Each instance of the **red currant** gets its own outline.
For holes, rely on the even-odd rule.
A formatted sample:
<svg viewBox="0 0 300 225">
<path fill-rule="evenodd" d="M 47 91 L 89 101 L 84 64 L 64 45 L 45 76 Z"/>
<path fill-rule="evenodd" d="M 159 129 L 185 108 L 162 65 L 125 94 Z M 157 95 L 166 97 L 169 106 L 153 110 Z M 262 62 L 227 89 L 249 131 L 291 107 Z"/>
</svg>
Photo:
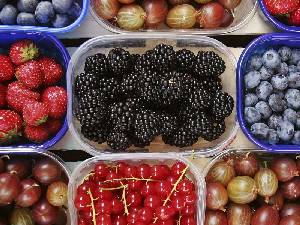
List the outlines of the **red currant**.
<svg viewBox="0 0 300 225">
<path fill-rule="evenodd" d="M 170 219 L 174 216 L 175 212 L 174 208 L 166 206 L 161 206 L 156 209 L 155 214 L 157 216 L 158 220 L 165 221 Z"/>
<path fill-rule="evenodd" d="M 113 198 L 111 202 L 112 208 L 112 213 L 115 214 L 120 214 L 124 212 L 124 205 L 122 201 L 116 198 Z"/>
<path fill-rule="evenodd" d="M 184 202 L 189 205 L 193 205 L 195 204 L 197 200 L 197 196 L 195 192 L 193 192 L 186 195 L 184 195 L 183 194 Z"/>
<path fill-rule="evenodd" d="M 78 218 L 78 225 L 91 225 L 91 222 L 86 220 L 85 218 Z"/>
<path fill-rule="evenodd" d="M 165 181 L 157 181 L 155 185 L 155 189 L 158 194 L 163 197 L 167 197 L 170 193 L 172 190 L 172 186 L 169 182 Z"/>
<path fill-rule="evenodd" d="M 138 166 L 137 167 L 137 176 L 140 178 L 149 179 L 151 176 L 151 166 L 150 166 L 147 164 L 142 164 Z"/>
<path fill-rule="evenodd" d="M 154 179 L 158 180 L 162 180 L 169 176 L 170 174 L 170 170 L 168 166 L 164 165 L 154 165 L 151 169 L 151 178 Z"/>
<path fill-rule="evenodd" d="M 116 166 L 117 168 L 118 173 L 122 174 L 123 176 L 124 174 L 125 169 L 128 167 L 128 164 L 124 162 L 120 161 L 122 162 L 118 162 Z"/>
<path fill-rule="evenodd" d="M 86 194 L 80 193 L 82 194 L 77 194 L 74 201 L 75 203 L 75 207 L 80 211 L 89 211 L 91 207 L 90 204 L 91 206 L 91 199 L 89 195 L 87 194 Z"/>
<path fill-rule="evenodd" d="M 138 172 L 137 171 L 137 167 L 135 166 L 127 166 L 124 171 L 124 173 L 125 177 L 129 178 L 133 177 L 137 177 Z"/>
<path fill-rule="evenodd" d="M 178 178 L 177 178 L 174 176 L 170 176 L 166 179 L 167 183 L 168 181 L 172 186 L 176 184 L 174 183 L 176 183 Z"/>
<path fill-rule="evenodd" d="M 173 165 L 171 168 L 171 175 L 172 175 L 178 178 L 179 177 L 183 174 L 182 173 L 186 167 L 186 165 L 182 162 L 179 161 L 174 164 Z"/>
<path fill-rule="evenodd" d="M 185 199 L 181 196 L 179 196 L 181 195 L 177 196 L 173 198 L 172 199 L 172 205 L 176 211 L 180 211 L 184 208 L 185 204 Z"/>
<path fill-rule="evenodd" d="M 90 181 L 85 181 L 85 182 L 78 186 L 77 189 L 77 194 L 87 194 L 89 190 L 90 190 L 93 194 L 96 188 L 96 184 L 94 182 Z"/>
<path fill-rule="evenodd" d="M 113 194 L 112 191 L 108 190 L 104 190 L 101 188 L 107 188 L 110 186 L 108 185 L 103 185 L 102 183 L 101 187 L 97 188 L 94 193 L 94 198 L 96 198 L 106 200 L 111 200 L 113 198 Z"/>
<path fill-rule="evenodd" d="M 196 212 L 196 206 L 194 205 L 185 205 L 183 209 L 181 210 L 181 214 L 184 215 L 189 215 L 187 216 L 194 215 Z"/>
<path fill-rule="evenodd" d="M 154 217 L 154 213 L 152 209 L 153 208 L 148 207 L 144 207 L 138 211 L 139 218 L 138 220 L 147 224 L 151 222 L 152 221 Z"/>
<path fill-rule="evenodd" d="M 136 221 L 138 222 L 127 224 L 130 225 L 145 225 L 145 223 L 140 221 Z"/>
<path fill-rule="evenodd" d="M 139 212 L 130 212 L 127 217 L 127 223 L 128 223 L 131 224 L 129 223 L 136 224 L 137 223 L 139 218 L 138 213 Z"/>
<path fill-rule="evenodd" d="M 87 219 L 91 219 L 93 217 L 93 213 L 91 207 L 89 211 L 80 211 L 79 214 L 81 218 Z"/>
<path fill-rule="evenodd" d="M 131 213 L 136 212 L 136 213 L 143 207 L 139 206 L 137 207 L 130 207 L 129 209 L 129 213 Z"/>
<path fill-rule="evenodd" d="M 127 185 L 128 183 L 128 189 L 131 191 L 137 191 L 141 190 L 143 183 L 142 181 L 138 180 L 128 180 Z"/>
<path fill-rule="evenodd" d="M 113 217 L 112 221 L 112 225 L 127 225 L 127 220 L 125 215 L 117 215 Z"/>
<path fill-rule="evenodd" d="M 102 163 L 98 163 L 95 167 L 94 169 L 95 171 L 95 175 L 99 178 L 104 178 L 108 175 L 109 171 L 109 170 L 106 164 Z"/>
<path fill-rule="evenodd" d="M 154 209 L 162 205 L 162 201 L 160 197 L 156 195 L 148 195 L 144 200 L 144 205 L 145 207 L 149 207 L 153 209 Z"/>
<path fill-rule="evenodd" d="M 173 219 L 168 219 L 170 220 L 163 221 L 159 221 L 155 224 L 153 225 L 174 225 L 174 223 Z"/>
<path fill-rule="evenodd" d="M 178 192 L 186 194 L 188 194 L 194 191 L 195 190 L 195 186 L 194 185 L 190 180 L 187 179 L 183 179 L 185 180 L 180 181 L 177 187 Z"/>
<path fill-rule="evenodd" d="M 183 216 L 181 219 L 180 224 L 183 225 L 197 225 L 197 222 L 194 216 Z"/>
<path fill-rule="evenodd" d="M 155 184 L 152 182 L 147 182 L 142 186 L 141 191 L 141 195 L 145 197 L 149 195 L 156 194 L 155 188 Z"/>
<path fill-rule="evenodd" d="M 106 214 L 99 214 L 98 216 L 97 214 L 96 220 L 96 224 L 99 225 L 111 225 L 112 223 L 111 224 L 111 219 L 110 215 Z"/>
<path fill-rule="evenodd" d="M 121 175 L 120 174 L 113 171 L 110 171 L 106 177 L 105 180 L 110 182 L 107 183 L 111 186 L 109 187 L 118 187 L 122 184 L 121 183 L 118 179 L 121 179 Z"/>
<path fill-rule="evenodd" d="M 112 206 L 111 201 L 107 200 L 100 199 L 100 201 L 99 199 L 95 206 L 96 210 L 97 213 L 104 214 L 111 214 L 112 210 Z"/>
<path fill-rule="evenodd" d="M 127 192 L 126 198 L 127 204 L 131 206 L 132 207 L 136 207 L 141 205 L 142 201 L 142 197 L 140 193 L 138 192 L 129 192 L 128 194 Z"/>
</svg>

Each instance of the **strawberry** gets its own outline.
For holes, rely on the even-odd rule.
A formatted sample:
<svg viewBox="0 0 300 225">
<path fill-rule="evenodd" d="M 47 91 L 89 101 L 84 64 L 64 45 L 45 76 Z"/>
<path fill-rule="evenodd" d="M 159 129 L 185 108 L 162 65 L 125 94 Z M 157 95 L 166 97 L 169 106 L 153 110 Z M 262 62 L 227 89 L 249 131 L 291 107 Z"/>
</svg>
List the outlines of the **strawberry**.
<svg viewBox="0 0 300 225">
<path fill-rule="evenodd" d="M 46 122 L 48 117 L 49 111 L 46 104 L 45 104 L 41 102 L 32 101 L 24 105 L 23 110 L 23 118 L 27 125 L 34 126 L 38 126 Z"/>
<path fill-rule="evenodd" d="M 22 41 L 18 41 L 11 45 L 9 52 L 9 55 L 12 61 L 15 65 L 20 65 L 30 60 L 37 58 L 39 54 L 39 51 L 36 45 L 33 41 L 29 40 L 20 40 Z"/>
<path fill-rule="evenodd" d="M 53 86 L 45 89 L 42 94 L 42 102 L 47 104 L 48 107 L 50 112 L 49 111 L 49 115 L 50 117 L 58 119 L 64 116 L 66 112 L 67 108 L 67 95 L 66 91 L 63 87 Z"/>
<path fill-rule="evenodd" d="M 19 136 L 21 135 L 22 124 L 22 120 L 20 116 L 15 112 L 10 110 L 0 110 L 0 143 L 9 143 Z"/>
<path fill-rule="evenodd" d="M 2 55 L 0 53 L 0 82 L 8 81 L 11 80 L 14 76 L 14 70 L 15 72 L 14 66 L 11 60 L 8 56 Z"/>
<path fill-rule="evenodd" d="M 7 104 L 6 100 L 7 86 L 5 86 L 2 84 L 0 84 L 0 108 L 2 108 L 6 106 Z"/>
<path fill-rule="evenodd" d="M 44 142 L 45 141 L 49 138 L 49 133 L 46 128 L 45 125 L 41 125 L 39 126 L 26 126 L 24 130 L 25 137 L 29 140 L 33 142 L 40 143 Z"/>
<path fill-rule="evenodd" d="M 299 0 L 263 0 L 265 5 L 268 10 L 270 14 L 275 15 L 280 15 L 289 13 L 297 9 L 299 5 Z"/>
<path fill-rule="evenodd" d="M 50 118 L 46 121 L 45 125 L 47 129 L 51 136 L 52 135 L 56 135 L 58 133 L 62 126 L 62 121 L 59 119 Z"/>
<path fill-rule="evenodd" d="M 23 108 L 24 105 L 29 101 L 38 101 L 40 97 L 40 94 L 36 92 L 30 90 L 25 87 L 21 82 L 16 81 L 8 85 L 7 94 L 7 98 L 6 98 L 9 105 L 12 108 L 18 112 L 22 112 Z"/>
<path fill-rule="evenodd" d="M 43 82 L 43 74 L 38 62 L 33 60 L 31 60 L 17 67 L 16 72 L 16 76 L 18 80 L 24 84 L 27 88 L 31 89 L 35 89 L 41 86 Z"/>
<path fill-rule="evenodd" d="M 55 61 L 54 59 L 47 57 L 42 57 L 39 61 L 40 67 L 43 73 L 44 77 L 44 84 L 48 86 L 56 83 L 59 82 L 63 75 L 63 70 L 60 64 Z"/>
<path fill-rule="evenodd" d="M 296 26 L 300 26 L 300 6 L 299 8 L 291 13 L 290 13 L 288 21 L 290 25 Z"/>
</svg>

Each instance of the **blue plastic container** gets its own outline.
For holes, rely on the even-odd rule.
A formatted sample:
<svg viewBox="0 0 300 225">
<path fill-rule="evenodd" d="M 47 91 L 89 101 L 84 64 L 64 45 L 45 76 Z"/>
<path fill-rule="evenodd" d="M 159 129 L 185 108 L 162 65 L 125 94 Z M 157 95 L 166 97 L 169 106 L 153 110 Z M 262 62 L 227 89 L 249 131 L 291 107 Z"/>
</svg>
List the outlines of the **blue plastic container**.
<svg viewBox="0 0 300 225">
<path fill-rule="evenodd" d="M 16 41 L 24 39 L 29 39 L 35 42 L 41 50 L 42 54 L 53 57 L 55 59 L 61 64 L 64 70 L 64 74 L 66 74 L 67 68 L 70 58 L 70 56 L 68 52 L 61 42 L 55 37 L 52 35 L 44 33 L 27 33 L 20 31 L 11 32 L 10 33 L 4 32 L 0 32 L 0 53 L 3 49 L 6 53 L 10 45 Z M 35 149 L 41 151 L 45 150 L 49 148 L 58 142 L 64 135 L 68 129 L 66 117 L 64 119 L 63 125 L 59 132 L 55 136 L 43 143 L 38 144 L 32 143 L 27 143 L 18 145 L 4 146 L 0 146 L 0 150 L 2 149 L 6 150 L 17 148 L 15 149 L 22 148 L 28 148 Z M 66 87 L 66 76 L 64 75 L 63 79 L 59 85 Z"/>
<path fill-rule="evenodd" d="M 264 0 L 258 0 L 259 4 L 260 7 L 262 11 L 265 16 L 273 26 L 274 26 L 278 29 L 287 32 L 300 32 L 300 27 L 296 26 L 290 26 L 281 22 L 277 18 L 270 14 L 266 7 L 266 6 L 263 1 Z"/>
<path fill-rule="evenodd" d="M 280 46 L 289 46 L 293 48 L 300 48 L 300 35 L 293 33 L 274 33 L 261 36 L 250 43 L 245 49 L 239 59 L 237 67 L 237 85 L 236 83 L 237 91 L 237 112 L 238 120 L 242 130 L 249 140 L 261 148 L 272 151 L 285 152 L 300 152 L 300 145 L 286 144 L 280 144 L 272 145 L 262 141 L 258 139 L 252 134 L 247 126 L 244 116 L 244 76 L 246 73 L 247 63 L 251 56 L 256 53 L 263 53 L 267 49 L 272 48 L 276 48 Z"/>
<path fill-rule="evenodd" d="M 6 32 L 14 31 L 18 31 L 37 32 L 45 32 L 59 34 L 63 34 L 71 31 L 80 25 L 80 24 L 86 16 L 87 14 L 90 2 L 89 0 L 82 0 L 82 5 L 81 3 L 82 10 L 80 16 L 71 24 L 66 27 L 60 28 L 47 27 L 37 26 L 30 26 L 10 25 L 0 25 L 0 32 L 3 31 L 8 31 Z"/>
</svg>

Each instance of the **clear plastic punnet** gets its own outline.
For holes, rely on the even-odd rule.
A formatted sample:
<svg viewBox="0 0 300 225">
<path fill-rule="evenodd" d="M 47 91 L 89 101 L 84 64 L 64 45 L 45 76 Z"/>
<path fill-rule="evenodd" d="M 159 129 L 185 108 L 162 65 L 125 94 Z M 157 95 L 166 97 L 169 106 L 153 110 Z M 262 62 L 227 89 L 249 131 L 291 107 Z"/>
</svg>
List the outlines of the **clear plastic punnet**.
<svg viewBox="0 0 300 225">
<path fill-rule="evenodd" d="M 163 25 L 157 29 L 141 29 L 135 32 L 171 32 L 174 34 L 193 34 L 210 35 L 225 34 L 230 33 L 239 29 L 246 25 L 253 17 L 257 10 L 257 0 L 242 0 L 238 6 L 233 10 L 234 19 L 232 23 L 227 27 L 221 27 L 213 29 L 202 29 L 198 28 L 186 29 L 172 29 L 165 25 Z M 128 31 L 124 29 L 120 28 L 114 24 L 112 22 L 102 18 L 96 13 L 95 5 L 95 1 L 91 0 L 90 2 L 91 6 L 91 13 L 96 21 L 105 28 L 109 31 L 116 33 L 131 33 L 136 31 Z"/>
<path fill-rule="evenodd" d="M 187 175 L 189 179 L 193 181 L 195 185 L 195 190 L 198 196 L 197 203 L 197 225 L 204 225 L 205 197 L 205 183 L 204 178 L 198 168 L 187 159 L 182 157 L 175 153 L 155 153 L 151 154 L 147 153 L 137 153 L 133 155 L 129 154 L 105 154 L 88 159 L 79 164 L 73 172 L 70 179 L 68 193 L 69 209 L 71 217 L 71 221 L 73 225 L 77 225 L 77 211 L 74 204 L 74 200 L 76 195 L 77 188 L 90 173 L 94 168 L 95 165 L 100 162 L 109 164 L 113 165 L 113 164 L 121 161 L 127 163 L 131 165 L 135 165 L 145 163 L 152 165 L 161 164 L 171 165 L 179 160 L 189 166 Z"/>
<path fill-rule="evenodd" d="M 75 98 L 73 90 L 76 76 L 84 71 L 85 59 L 89 56 L 99 53 L 107 54 L 113 48 L 120 47 L 125 49 L 132 53 L 137 53 L 141 54 L 161 43 L 172 45 L 175 50 L 186 48 L 196 53 L 199 51 L 214 51 L 222 57 L 226 64 L 226 71 L 220 76 L 223 86 L 223 91 L 227 92 L 235 99 L 236 94 L 235 83 L 235 78 L 236 60 L 231 50 L 217 40 L 211 38 L 199 36 L 194 36 L 162 34 L 157 34 L 153 35 L 141 34 L 128 34 L 97 37 L 88 41 L 81 45 L 73 55 L 68 67 L 67 77 L 68 99 L 68 120 L 69 128 L 72 134 L 83 147 L 83 149 L 93 155 L 97 155 L 103 152 L 109 152 L 111 151 L 107 144 L 99 144 L 89 140 L 82 135 L 80 124 L 75 115 L 75 108 L 78 103 Z M 164 143 L 159 135 L 150 145 L 143 149 L 131 147 L 127 152 L 134 152 L 138 151 L 147 152 L 177 152 L 188 153 L 195 152 L 201 155 L 209 156 L 217 153 L 230 144 L 235 137 L 238 129 L 238 124 L 236 118 L 236 110 L 235 107 L 232 113 L 225 121 L 226 129 L 224 134 L 216 140 L 210 142 L 199 139 L 197 143 L 190 147 L 180 148 L 164 144 Z"/>
</svg>

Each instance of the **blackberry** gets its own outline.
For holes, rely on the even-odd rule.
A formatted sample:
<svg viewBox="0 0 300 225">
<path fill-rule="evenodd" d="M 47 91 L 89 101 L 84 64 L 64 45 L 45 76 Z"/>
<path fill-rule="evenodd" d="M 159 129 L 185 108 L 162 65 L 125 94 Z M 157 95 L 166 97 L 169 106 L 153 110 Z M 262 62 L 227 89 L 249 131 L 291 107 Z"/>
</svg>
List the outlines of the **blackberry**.
<svg viewBox="0 0 300 225">
<path fill-rule="evenodd" d="M 120 85 L 120 93 L 124 94 L 125 96 L 129 96 L 131 97 L 136 91 L 138 87 L 138 74 L 136 72 L 132 72 L 124 75 L 122 81 Z"/>
<path fill-rule="evenodd" d="M 131 60 L 132 66 L 135 66 L 138 60 L 141 56 L 138 54 L 131 54 Z"/>
<path fill-rule="evenodd" d="M 98 77 L 94 74 L 90 73 L 80 73 L 75 79 L 75 88 L 74 86 L 75 95 L 79 98 L 89 91 L 89 90 L 96 89 L 99 87 L 99 81 Z"/>
<path fill-rule="evenodd" d="M 179 147 L 184 147 L 191 146 L 197 142 L 198 140 L 198 136 L 190 131 L 185 129 L 182 127 L 180 127 L 176 132 L 170 135 L 163 135 L 162 137 L 163 141 L 167 144 L 172 145 Z"/>
<path fill-rule="evenodd" d="M 115 78 L 103 78 L 99 80 L 99 90 L 102 94 L 103 93 L 110 99 L 116 98 L 120 91 L 120 85 L 119 81 Z"/>
<path fill-rule="evenodd" d="M 148 141 L 141 140 L 134 136 L 135 135 L 130 135 L 129 138 L 130 136 L 130 140 L 133 146 L 134 145 L 135 147 L 142 148 L 143 148 L 150 145 L 151 143 L 152 142 L 148 140 Z"/>
<path fill-rule="evenodd" d="M 149 71 L 153 71 L 156 70 L 156 65 L 153 61 L 154 50 L 149 50 L 147 51 L 137 59 L 135 66 L 135 70 L 139 72 Z"/>
<path fill-rule="evenodd" d="M 204 77 L 202 76 L 215 77 L 220 76 L 225 70 L 226 68 L 225 63 L 221 57 L 219 55 L 212 51 L 199 51 L 196 57 L 195 61 L 194 72 L 196 76 L 199 76 Z"/>
<path fill-rule="evenodd" d="M 228 93 L 224 92 L 218 91 L 214 96 L 211 102 L 212 106 L 212 113 L 215 117 L 217 120 L 221 120 L 227 117 L 232 113 L 234 105 L 234 101 L 232 97 Z"/>
<path fill-rule="evenodd" d="M 204 86 L 200 84 L 196 84 L 195 86 L 191 86 L 191 87 L 189 90 L 189 92 L 186 103 L 195 109 L 204 109 L 209 107 L 210 106 L 211 94 L 206 90 Z"/>
<path fill-rule="evenodd" d="M 158 102 L 160 98 L 160 92 L 159 94 L 160 88 L 158 85 L 158 84 L 160 80 L 159 75 L 154 71 L 149 71 L 145 70 L 139 74 L 138 81 L 138 93 L 142 100 L 146 102 Z"/>
<path fill-rule="evenodd" d="M 194 67 L 195 56 L 194 53 L 189 50 L 185 49 L 182 49 L 176 52 L 176 66 L 180 72 L 191 72 Z"/>
<path fill-rule="evenodd" d="M 221 91 L 223 87 L 222 86 L 222 82 L 220 78 L 218 77 L 207 77 L 206 79 L 202 80 L 201 81 L 202 85 L 206 88 L 208 92 L 213 94 L 217 92 L 217 91 Z"/>
<path fill-rule="evenodd" d="M 122 131 L 117 128 L 115 128 L 110 131 L 110 132 L 107 139 L 107 144 L 113 149 L 111 150 L 119 151 L 123 151 L 130 147 L 131 144 L 128 135 L 124 132 Z"/>
<path fill-rule="evenodd" d="M 162 113 L 159 115 L 160 121 L 160 133 L 163 135 L 169 135 L 176 131 L 176 130 L 178 127 L 178 120 L 176 116 L 166 113 Z"/>
<path fill-rule="evenodd" d="M 163 44 L 159 44 L 154 48 L 153 61 L 156 66 L 158 72 L 165 73 L 170 71 L 174 68 L 175 64 L 176 56 L 175 51 L 174 51 L 172 46 Z"/>
<path fill-rule="evenodd" d="M 90 140 L 98 143 L 101 144 L 107 141 L 107 138 L 109 133 L 109 129 L 108 124 L 102 123 L 104 124 L 89 126 L 91 125 L 85 125 L 85 124 L 81 126 L 81 132 L 84 137 Z"/>
<path fill-rule="evenodd" d="M 226 127 L 224 119 L 219 121 L 214 121 L 208 126 L 206 128 L 201 135 L 202 138 L 207 141 L 212 141 L 218 139 L 225 131 Z"/>
<path fill-rule="evenodd" d="M 93 55 L 86 58 L 84 71 L 87 73 L 95 74 L 98 77 L 108 76 L 110 69 L 109 62 L 107 58 L 104 54 L 99 53 L 94 55 Z"/>
<path fill-rule="evenodd" d="M 121 48 L 115 48 L 109 51 L 108 57 L 110 64 L 111 68 L 113 72 L 116 76 L 122 76 L 125 72 L 129 71 L 130 68 L 132 64 L 132 58 L 129 52 Z"/>
</svg>

